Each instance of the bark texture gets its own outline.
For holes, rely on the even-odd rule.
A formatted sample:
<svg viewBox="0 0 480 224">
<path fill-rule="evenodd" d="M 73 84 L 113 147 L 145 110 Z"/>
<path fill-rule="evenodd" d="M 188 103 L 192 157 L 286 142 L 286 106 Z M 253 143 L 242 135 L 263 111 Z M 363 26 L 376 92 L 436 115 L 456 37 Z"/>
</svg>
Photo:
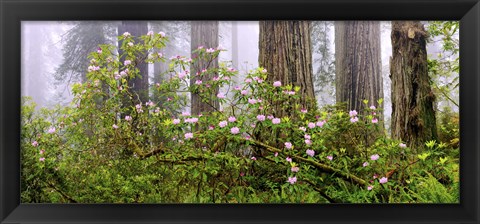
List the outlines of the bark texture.
<svg viewBox="0 0 480 224">
<path fill-rule="evenodd" d="M 362 101 L 369 100 L 368 107 L 372 105 L 382 109 L 383 105 L 378 105 L 377 100 L 383 97 L 383 86 L 381 70 L 380 27 L 380 22 L 376 21 L 335 21 L 335 68 L 336 74 L 335 78 L 336 92 L 336 102 L 347 102 L 347 110 L 357 110 L 360 114 L 364 110 L 366 106 Z"/>
<path fill-rule="evenodd" d="M 196 50 L 199 46 L 203 46 L 205 48 L 217 48 L 219 44 L 218 37 L 218 21 L 191 21 L 191 49 L 192 51 Z M 203 99 L 196 93 L 192 93 L 191 98 L 191 111 L 192 115 L 197 115 L 201 113 L 211 112 L 219 108 L 219 104 L 216 98 L 217 93 L 219 89 L 216 89 L 209 99 Z M 200 80 L 205 81 L 213 79 L 216 74 L 211 74 L 201 73 L 204 75 L 197 75 L 201 70 L 210 68 L 214 67 L 218 67 L 218 58 L 209 61 L 199 60 L 192 64 L 191 68 L 191 75 L 190 84 L 193 86 L 196 80 Z M 192 59 L 197 58 L 197 55 L 192 53 Z"/>
<path fill-rule="evenodd" d="M 430 86 L 430 79 L 428 75 L 426 43 L 427 34 L 422 23 L 415 21 L 393 21 L 392 26 L 391 38 L 392 42 L 392 55 L 390 65 L 390 69 L 392 84 L 392 137 L 405 142 L 412 147 L 422 146 L 427 141 L 437 139 L 434 105 L 435 98 Z"/>
<path fill-rule="evenodd" d="M 315 104 L 306 99 L 314 99 L 314 94 L 312 73 L 312 68 L 311 31 L 311 21 L 260 21 L 259 56 L 259 65 L 265 68 L 268 72 L 267 81 L 281 81 L 283 86 L 290 84 L 301 87 L 299 93 L 303 98 L 301 103 L 304 108 L 313 108 Z"/>
<path fill-rule="evenodd" d="M 139 70 L 139 76 L 128 80 L 128 84 L 134 94 L 134 102 L 136 103 L 147 102 L 149 98 L 148 95 L 148 84 L 149 86 L 148 77 L 148 64 L 141 60 L 145 55 L 137 55 L 137 60 L 133 62 Z M 125 32 L 129 32 L 133 36 L 138 37 L 144 35 L 148 32 L 148 25 L 146 21 L 123 21 L 118 28 L 118 34 L 121 35 Z M 121 56 L 120 60 L 122 64 L 125 59 L 125 56 Z M 119 55 L 123 55 L 123 51 L 119 48 Z M 120 47 L 123 41 L 119 41 L 119 45 Z M 134 42 L 140 41 L 137 37 Z"/>
</svg>

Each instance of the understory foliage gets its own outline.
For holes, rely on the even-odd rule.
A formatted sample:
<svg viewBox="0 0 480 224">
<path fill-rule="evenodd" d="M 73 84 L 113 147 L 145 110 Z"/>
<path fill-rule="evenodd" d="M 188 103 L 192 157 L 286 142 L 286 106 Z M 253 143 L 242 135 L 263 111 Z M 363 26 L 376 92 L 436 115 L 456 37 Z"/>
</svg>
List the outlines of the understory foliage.
<svg viewBox="0 0 480 224">
<path fill-rule="evenodd" d="M 51 202 L 56 203 L 306 203 L 457 203 L 459 199 L 459 181 L 458 144 L 430 141 L 422 149 L 413 149 L 403 142 L 391 139 L 385 134 L 378 116 L 381 102 L 364 102 L 369 109 L 360 114 L 355 111 L 346 111 L 344 105 L 333 105 L 308 111 L 300 107 L 301 97 L 298 87 L 264 81 L 269 74 L 264 68 L 258 68 L 249 72 L 242 85 L 234 86 L 230 80 L 239 73 L 222 62 L 218 68 L 208 68 L 197 74 L 189 74 L 188 67 L 197 60 L 214 61 L 223 49 L 197 48 L 198 58 L 175 57 L 167 59 L 159 53 L 168 40 L 162 33 L 142 36 L 137 42 L 126 32 L 118 38 L 123 39 L 124 62 L 120 61 L 113 46 L 103 45 L 95 52 L 91 53 L 86 83 L 73 84 L 72 89 L 75 96 L 70 106 L 50 109 L 37 109 L 31 99 L 24 97 L 22 106 L 21 201 L 27 203 Z M 143 60 L 150 63 L 170 60 L 169 79 L 151 85 L 149 93 L 158 94 L 167 102 L 143 102 L 133 105 L 125 101 L 138 102 L 138 96 L 128 84 L 128 80 L 140 75 L 134 65 Z M 197 94 L 208 102 L 216 89 L 229 89 L 213 96 L 222 106 L 211 113 L 189 114 L 187 94 Z M 196 75 L 202 76 L 215 73 L 214 79 L 190 85 L 189 79 Z"/>
</svg>

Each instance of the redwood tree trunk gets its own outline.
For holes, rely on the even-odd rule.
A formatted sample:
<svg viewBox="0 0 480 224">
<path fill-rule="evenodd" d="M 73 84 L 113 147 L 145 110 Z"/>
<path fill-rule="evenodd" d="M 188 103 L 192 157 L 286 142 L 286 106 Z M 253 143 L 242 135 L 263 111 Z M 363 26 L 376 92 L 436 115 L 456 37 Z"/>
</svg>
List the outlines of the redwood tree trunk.
<svg viewBox="0 0 480 224">
<path fill-rule="evenodd" d="M 335 78 L 336 88 L 336 102 L 347 102 L 347 110 L 357 110 L 360 114 L 364 110 L 366 105 L 362 101 L 369 100 L 367 107 L 373 105 L 378 108 L 383 108 L 383 106 L 377 104 L 377 100 L 383 97 L 383 86 L 381 70 L 380 29 L 380 22 L 376 21 L 335 21 L 335 68 L 336 74 Z M 381 116 L 381 113 L 377 116 Z"/>
<path fill-rule="evenodd" d="M 192 51 L 196 50 L 199 46 L 203 46 L 205 48 L 217 48 L 219 44 L 218 37 L 218 21 L 191 21 L 191 49 Z M 191 115 L 197 115 L 201 113 L 210 112 L 215 110 L 219 108 L 219 104 L 216 98 L 217 93 L 219 89 L 216 89 L 210 98 L 205 101 L 207 102 L 202 102 L 202 98 L 196 93 L 192 93 L 191 98 Z M 205 81 L 213 79 L 216 74 L 205 74 L 201 76 L 197 75 L 202 69 L 206 69 L 214 67 L 218 67 L 218 58 L 217 58 L 210 62 L 200 60 L 195 62 L 191 67 L 191 75 L 190 84 L 195 85 L 195 80 L 200 80 Z M 192 60 L 198 56 L 192 53 Z"/>
<path fill-rule="evenodd" d="M 434 96 L 430 86 L 430 79 L 428 75 L 427 61 L 426 42 L 427 34 L 423 26 L 420 22 L 412 21 L 394 21 L 392 24 L 391 38 L 392 42 L 392 56 L 390 64 L 390 69 L 392 84 L 392 126 L 391 124 L 392 137 L 408 143 L 410 147 L 422 146 L 427 141 L 437 139 L 435 114 L 434 107 Z"/>
<path fill-rule="evenodd" d="M 147 102 L 149 98 L 148 97 L 148 64 L 138 59 L 142 56 L 137 56 L 137 60 L 134 62 L 136 67 L 140 70 L 140 76 L 129 80 L 128 85 L 132 88 L 132 92 L 134 92 L 134 95 L 138 93 L 139 99 L 135 95 L 134 102 L 136 103 Z M 129 32 L 133 36 L 138 37 L 142 35 L 146 35 L 148 31 L 148 26 L 147 22 L 143 21 L 123 21 L 118 28 L 118 34 L 121 35 L 125 32 Z M 120 58 L 122 65 L 125 58 L 124 56 Z M 123 55 L 123 51 L 119 48 L 119 55 Z M 137 42 L 140 40 L 136 37 L 135 41 Z M 119 41 L 119 47 L 122 43 L 122 41 Z"/>
<path fill-rule="evenodd" d="M 303 97 L 301 103 L 304 108 L 311 108 L 315 107 L 314 93 L 312 73 L 312 60 L 311 41 L 310 37 L 311 31 L 311 21 L 259 21 L 260 28 L 259 49 L 259 65 L 265 68 L 268 73 L 267 80 L 271 82 L 276 81 L 281 81 L 283 85 L 291 84 L 295 86 L 299 86 L 301 90 L 297 93 Z M 313 99 L 312 101 L 306 99 Z"/>
</svg>

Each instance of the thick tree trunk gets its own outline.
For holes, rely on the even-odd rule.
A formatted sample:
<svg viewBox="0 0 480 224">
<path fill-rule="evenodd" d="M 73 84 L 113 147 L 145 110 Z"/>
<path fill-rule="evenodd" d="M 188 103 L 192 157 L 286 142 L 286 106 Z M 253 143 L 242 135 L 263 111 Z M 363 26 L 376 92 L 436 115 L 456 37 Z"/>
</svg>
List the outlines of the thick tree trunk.
<svg viewBox="0 0 480 224">
<path fill-rule="evenodd" d="M 140 76 L 129 80 L 128 84 L 132 89 L 133 94 L 134 92 L 134 102 L 137 103 L 147 102 L 149 98 L 148 95 L 148 64 L 139 59 L 145 55 L 137 55 L 137 61 L 133 62 L 140 72 Z M 118 28 L 118 34 L 121 35 L 125 32 L 129 32 L 133 36 L 138 37 L 142 35 L 146 35 L 148 31 L 148 23 L 144 21 L 123 21 Z M 121 56 L 120 61 L 123 63 L 125 56 Z M 123 50 L 119 49 L 119 55 L 123 55 Z M 139 39 L 137 38 L 135 40 L 138 44 Z M 122 41 L 119 41 L 119 47 L 122 43 Z"/>
<path fill-rule="evenodd" d="M 218 38 L 218 21 L 191 21 L 191 49 L 192 51 L 196 50 L 199 46 L 203 46 L 205 48 L 217 48 L 219 43 Z M 197 93 L 192 93 L 191 98 L 191 115 L 197 115 L 201 113 L 211 112 L 219 108 L 219 104 L 216 98 L 218 88 L 211 97 L 204 102 L 203 102 L 201 97 Z M 217 74 L 210 74 L 198 75 L 202 70 L 214 67 L 218 67 L 218 58 L 210 62 L 200 60 L 195 62 L 191 67 L 191 75 L 190 84 L 195 86 L 195 81 L 200 80 L 204 81 L 211 80 Z M 197 55 L 192 53 L 192 59 L 197 58 Z"/>
<path fill-rule="evenodd" d="M 392 45 L 392 55 L 390 65 L 390 69 L 392 84 L 392 123 L 391 127 L 392 133 L 392 137 L 406 142 L 412 147 L 422 146 L 427 141 L 437 139 L 435 114 L 434 107 L 434 96 L 430 86 L 430 79 L 428 75 L 427 61 L 426 42 L 427 34 L 423 26 L 420 22 L 408 21 L 394 21 L 392 24 L 392 31 L 391 35 Z"/>
<path fill-rule="evenodd" d="M 347 110 L 356 110 L 361 113 L 367 108 L 373 105 L 378 108 L 383 108 L 383 106 L 377 104 L 378 99 L 383 98 L 383 86 L 381 70 L 380 29 L 380 22 L 376 21 L 335 21 L 335 68 L 336 74 L 335 78 L 336 88 L 336 103 L 347 102 Z M 369 100 L 368 106 L 363 103 L 363 100 Z M 377 116 L 381 116 L 381 113 Z"/>
<path fill-rule="evenodd" d="M 260 21 L 259 58 L 259 65 L 265 68 L 268 73 L 267 80 L 272 82 L 275 81 L 281 81 L 284 86 L 289 84 L 300 87 L 299 93 L 302 97 L 302 107 L 307 109 L 315 107 L 312 71 L 312 57 L 310 33 L 311 33 L 311 21 Z"/>
</svg>

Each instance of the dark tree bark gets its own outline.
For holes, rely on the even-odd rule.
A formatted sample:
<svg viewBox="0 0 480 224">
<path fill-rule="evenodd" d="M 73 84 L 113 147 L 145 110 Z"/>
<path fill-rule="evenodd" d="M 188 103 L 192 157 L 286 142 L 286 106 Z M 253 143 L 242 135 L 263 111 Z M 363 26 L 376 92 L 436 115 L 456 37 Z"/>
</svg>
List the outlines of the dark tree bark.
<svg viewBox="0 0 480 224">
<path fill-rule="evenodd" d="M 128 81 L 128 85 L 132 88 L 132 92 L 134 93 L 134 102 L 137 103 L 147 102 L 149 98 L 148 95 L 148 65 L 143 59 L 145 55 L 137 55 L 137 60 L 133 62 L 140 72 L 138 76 Z M 118 28 L 118 34 L 121 35 L 125 32 L 129 32 L 133 36 L 138 37 L 142 35 L 146 35 L 148 31 L 148 23 L 145 21 L 123 21 Z M 122 56 L 123 52 L 120 48 L 119 50 L 119 55 L 123 57 L 119 58 L 121 62 L 125 61 L 125 55 Z M 140 40 L 137 38 L 134 40 L 138 43 Z M 121 46 L 122 42 L 121 40 L 118 45 Z"/>
<path fill-rule="evenodd" d="M 205 48 L 217 48 L 219 43 L 218 38 L 218 21 L 191 21 L 191 49 L 192 51 L 196 50 L 199 46 L 203 46 Z M 210 98 L 205 100 L 205 103 L 202 99 L 197 93 L 192 93 L 191 98 L 191 115 L 197 115 L 201 113 L 207 113 L 219 108 L 219 103 L 216 99 L 218 89 L 216 89 Z M 191 85 L 194 85 L 195 81 L 200 80 L 205 81 L 213 79 L 216 74 L 208 74 L 198 75 L 201 70 L 210 68 L 214 67 L 218 67 L 218 57 L 212 61 L 197 60 L 191 67 L 191 77 L 190 81 Z M 192 53 L 192 59 L 199 57 Z"/>
<path fill-rule="evenodd" d="M 312 58 L 310 33 L 311 33 L 311 21 L 260 21 L 259 58 L 259 65 L 265 68 L 268 73 L 267 80 L 272 82 L 275 81 L 281 81 L 283 86 L 290 84 L 301 87 L 299 93 L 303 98 L 301 103 L 304 108 L 312 108 L 316 107 L 314 96 L 312 72 Z"/>
<path fill-rule="evenodd" d="M 381 72 L 380 27 L 380 22 L 376 21 L 335 21 L 335 68 L 336 74 L 335 78 L 336 92 L 336 103 L 347 102 L 347 110 L 357 110 L 360 114 L 367 107 L 373 105 L 380 109 L 384 106 L 377 104 L 377 100 L 383 97 L 383 85 Z M 368 105 L 363 104 L 363 100 L 369 100 Z M 381 116 L 381 113 L 377 116 Z"/>
<path fill-rule="evenodd" d="M 392 55 L 390 65 L 390 69 L 392 84 L 392 124 L 391 129 L 393 138 L 398 139 L 407 143 L 412 147 L 418 147 L 423 145 L 427 141 L 437 139 L 434 105 L 435 97 L 430 86 L 430 80 L 428 73 L 426 43 L 427 34 L 422 23 L 415 21 L 393 21 L 392 25 L 391 39 L 392 41 Z"/>
</svg>

